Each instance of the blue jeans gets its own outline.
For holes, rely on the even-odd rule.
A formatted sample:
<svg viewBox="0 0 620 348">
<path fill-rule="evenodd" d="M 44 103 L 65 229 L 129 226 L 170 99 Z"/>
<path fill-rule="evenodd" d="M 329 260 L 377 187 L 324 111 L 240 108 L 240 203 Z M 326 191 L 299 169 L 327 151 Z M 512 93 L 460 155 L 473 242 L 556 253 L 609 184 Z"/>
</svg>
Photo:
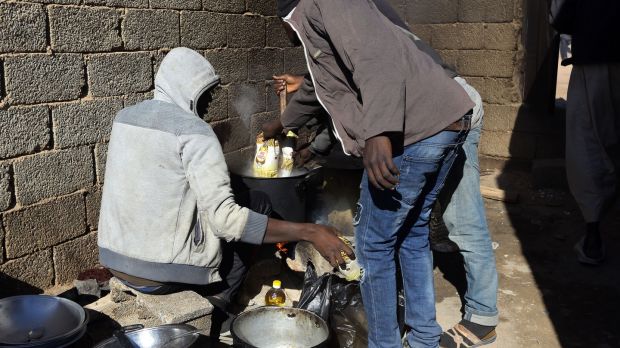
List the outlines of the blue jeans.
<svg viewBox="0 0 620 348">
<path fill-rule="evenodd" d="M 356 254 L 363 270 L 361 290 L 368 321 L 369 347 L 383 348 L 402 347 L 397 318 L 397 278 L 396 257 L 398 257 L 405 291 L 405 323 L 412 329 L 406 337 L 411 348 L 424 347 L 437 347 L 442 330 L 436 321 L 433 279 L 433 263 L 428 240 L 430 211 L 443 185 L 467 132 L 442 131 L 434 136 L 405 147 L 404 153 L 394 158 L 395 165 L 399 167 L 401 175 L 396 189 L 381 191 L 370 185 L 366 171 L 362 179 L 360 199 L 355 220 Z"/>
<path fill-rule="evenodd" d="M 457 244 L 464 261 L 467 283 L 467 289 L 465 295 L 465 319 L 478 324 L 488 326 L 496 326 L 498 322 L 497 297 L 498 279 L 494 253 L 486 219 L 484 204 L 480 191 L 480 173 L 478 157 L 478 144 L 480 139 L 481 125 L 470 130 L 443 189 L 438 198 L 441 206 L 445 208 L 443 219 L 448 230 L 450 240 Z"/>
</svg>

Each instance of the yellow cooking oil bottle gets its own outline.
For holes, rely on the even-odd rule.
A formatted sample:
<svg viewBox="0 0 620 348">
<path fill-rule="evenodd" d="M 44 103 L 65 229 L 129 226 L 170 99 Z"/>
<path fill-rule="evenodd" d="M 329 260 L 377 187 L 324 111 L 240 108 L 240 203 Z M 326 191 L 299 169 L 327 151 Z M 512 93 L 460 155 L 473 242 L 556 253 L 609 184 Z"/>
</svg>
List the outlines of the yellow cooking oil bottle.
<svg viewBox="0 0 620 348">
<path fill-rule="evenodd" d="M 281 280 L 274 280 L 272 284 L 272 288 L 266 293 L 265 298 L 265 305 L 268 306 L 280 306 L 280 307 L 284 306 L 286 300 L 286 296 L 284 291 L 281 287 Z"/>
</svg>

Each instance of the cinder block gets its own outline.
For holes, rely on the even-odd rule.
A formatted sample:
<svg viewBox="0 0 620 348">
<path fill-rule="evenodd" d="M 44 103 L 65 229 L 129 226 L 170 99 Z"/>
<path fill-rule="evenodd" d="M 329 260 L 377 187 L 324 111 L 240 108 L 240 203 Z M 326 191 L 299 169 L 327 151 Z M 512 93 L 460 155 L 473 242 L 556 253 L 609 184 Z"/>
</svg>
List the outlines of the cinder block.
<svg viewBox="0 0 620 348">
<path fill-rule="evenodd" d="M 124 107 L 127 107 L 135 105 L 143 101 L 153 99 L 153 91 L 148 92 L 136 94 L 131 94 L 124 97 Z"/>
<path fill-rule="evenodd" d="M 270 81 L 266 83 L 265 91 L 266 95 L 266 110 L 269 111 L 278 111 L 279 113 L 280 107 L 280 100 L 279 96 L 275 93 L 273 86 L 273 81 Z M 292 95 L 289 95 L 287 99 L 289 100 L 291 99 Z"/>
<path fill-rule="evenodd" d="M 46 16 L 44 7 L 38 4 L 20 3 L 8 3 L 4 2 L 0 4 L 0 17 L 3 21 L 0 25 L 0 53 L 9 52 L 28 52 L 45 51 L 46 47 Z"/>
<path fill-rule="evenodd" d="M 517 44 L 519 37 L 519 31 L 515 25 L 511 23 L 503 23 L 499 24 L 493 23 L 485 24 L 484 33 L 484 48 L 488 49 L 512 51 L 517 49 Z"/>
<path fill-rule="evenodd" d="M 217 48 L 226 46 L 227 41 L 226 24 L 226 15 L 216 13 L 204 12 L 195 12 L 183 11 L 181 14 L 181 45 L 198 49 Z"/>
<path fill-rule="evenodd" d="M 532 134 L 515 132 L 504 132 L 484 131 L 480 143 L 480 152 L 481 154 L 490 156 L 520 159 L 532 159 L 534 156 L 536 148 L 536 139 Z"/>
<path fill-rule="evenodd" d="M 305 58 L 305 54 L 302 48 L 297 47 L 293 48 L 284 48 L 284 61 L 285 69 L 286 73 L 303 75 L 308 72 L 308 66 Z"/>
<path fill-rule="evenodd" d="M 213 100 L 209 106 L 207 114 L 202 117 L 206 122 L 211 122 L 220 121 L 228 118 L 228 89 L 220 87 L 216 87 L 212 92 Z"/>
<path fill-rule="evenodd" d="M 4 255 L 4 229 L 0 220 L 0 265 L 1 265 L 5 262 Z"/>
<path fill-rule="evenodd" d="M 72 5 L 76 5 L 80 4 L 80 0 L 32 0 L 31 2 L 41 3 L 46 4 L 55 4 Z"/>
<path fill-rule="evenodd" d="M 91 152 L 88 147 L 83 147 L 65 150 L 48 152 L 24 158 L 14 162 L 14 177 L 17 202 L 23 205 L 35 203 L 43 199 L 71 193 L 92 186 L 94 180 L 93 175 L 94 167 Z"/>
<path fill-rule="evenodd" d="M 10 168 L 8 165 L 0 164 L 0 212 L 8 209 L 11 207 L 12 201 L 10 182 Z"/>
<path fill-rule="evenodd" d="M 283 26 L 282 22 L 279 18 L 275 17 L 266 17 L 266 47 L 291 47 L 292 45 L 289 39 Z"/>
<path fill-rule="evenodd" d="M 220 75 L 223 84 L 228 84 L 232 82 L 238 82 L 247 80 L 248 76 L 248 58 L 247 51 L 238 49 L 225 49 L 223 50 L 209 51 L 205 53 L 205 56 L 214 67 L 215 71 Z"/>
<path fill-rule="evenodd" d="M 94 231 L 98 229 L 99 214 L 100 210 L 102 190 L 94 190 L 87 193 L 85 198 L 86 210 L 86 219 L 88 226 L 91 231 Z"/>
<path fill-rule="evenodd" d="M 514 18 L 516 0 L 460 0 L 459 3 L 458 19 L 462 22 L 511 22 Z"/>
<path fill-rule="evenodd" d="M 214 123 L 212 126 L 222 146 L 223 152 L 226 153 L 234 151 L 249 146 L 249 140 L 248 132 L 249 124 L 244 123 L 240 118 L 236 118 Z"/>
<path fill-rule="evenodd" d="M 457 70 L 458 61 L 459 57 L 459 51 L 455 50 L 438 50 L 438 53 L 441 57 L 445 64 L 446 64 L 454 69 L 459 73 L 461 73 L 460 70 Z"/>
<path fill-rule="evenodd" d="M 235 167 L 239 163 L 247 163 L 251 162 L 254 158 L 256 150 L 255 145 L 255 139 L 252 139 L 249 147 L 238 150 L 225 154 L 225 160 L 230 169 Z"/>
<path fill-rule="evenodd" d="M 89 5 L 96 5 L 114 7 L 118 7 L 143 8 L 147 8 L 149 4 L 147 0 L 83 0 L 84 4 Z M 75 0 L 78 2 L 80 0 Z"/>
<path fill-rule="evenodd" d="M 49 114 L 48 108 L 44 106 L 36 106 L 34 107 L 15 107 L 4 110 L 0 110 L 0 140 L 0 158 L 7 158 L 32 153 L 47 147 L 50 139 Z"/>
<path fill-rule="evenodd" d="M 82 193 L 78 193 L 42 204 L 29 207 L 5 214 L 4 218 L 6 230 L 6 254 L 9 259 L 17 258 L 36 251 L 42 250 L 79 236 L 86 233 L 84 200 Z"/>
<path fill-rule="evenodd" d="M 452 23 L 457 22 L 458 14 L 458 0 L 412 0 L 406 2 L 406 20 L 411 24 L 440 23 Z"/>
<path fill-rule="evenodd" d="M 497 51 L 470 50 L 459 52 L 457 68 L 459 73 L 466 76 L 497 77 L 512 77 L 515 69 L 515 53 L 508 51 Z"/>
<path fill-rule="evenodd" d="M 107 8 L 102 8 L 55 6 L 53 5 L 48 8 L 50 20 L 50 33 L 51 45 L 54 50 L 61 52 L 91 52 L 108 51 L 121 46 L 122 42 L 120 35 L 120 14 L 119 10 Z"/>
<path fill-rule="evenodd" d="M 513 105 L 505 105 L 485 104 L 484 109 L 485 113 L 484 118 L 484 129 L 491 131 L 512 131 L 518 114 L 518 107 Z"/>
<path fill-rule="evenodd" d="M 192 321 L 210 314 L 213 310 L 213 305 L 206 299 L 193 291 L 183 291 L 167 295 L 154 295 L 138 294 L 136 300 L 138 305 L 144 308 L 155 317 L 163 324 L 177 324 Z"/>
<path fill-rule="evenodd" d="M 98 264 L 98 256 L 97 235 L 96 231 L 60 245 L 53 247 L 53 257 L 55 276 L 55 281 L 56 285 L 70 283 L 77 278 L 77 275 L 82 271 L 92 268 Z"/>
<path fill-rule="evenodd" d="M 265 99 L 265 82 L 251 82 L 238 85 L 233 85 L 229 87 L 229 118 L 240 117 L 247 121 L 247 127 L 249 127 L 249 122 L 251 115 L 263 112 L 266 110 Z"/>
<path fill-rule="evenodd" d="M 91 101 L 74 103 L 61 105 L 57 107 L 52 108 L 52 115 L 55 132 L 55 144 L 56 148 L 64 148 L 95 143 L 108 140 L 115 115 L 122 109 L 123 104 L 121 99 L 103 99 Z"/>
<path fill-rule="evenodd" d="M 435 49 L 479 49 L 483 48 L 483 24 L 460 24 L 442 24 L 433 26 L 432 45 Z"/>
<path fill-rule="evenodd" d="M 249 51 L 248 55 L 249 57 L 249 80 L 271 80 L 272 76 L 284 73 L 283 56 L 282 50 L 278 49 L 254 49 Z"/>
<path fill-rule="evenodd" d="M 235 13 L 241 14 L 245 12 L 245 0 L 228 0 L 224 1 L 220 0 L 203 0 L 203 9 L 214 12 Z"/>
<path fill-rule="evenodd" d="M 138 52 L 134 53 L 117 53 L 93 55 L 88 58 L 88 77 L 90 89 L 90 93 L 94 96 L 112 96 L 149 91 L 153 86 L 153 81 L 151 55 L 147 52 Z"/>
<path fill-rule="evenodd" d="M 151 9 L 152 8 L 178 9 L 189 9 L 198 10 L 202 8 L 202 4 L 201 0 L 150 0 Z"/>
<path fill-rule="evenodd" d="M 51 287 L 54 281 L 54 274 L 51 249 L 49 249 L 18 259 L 8 261 L 0 266 L 0 283 L 3 285 L 0 288 L 0 297 L 38 293 L 45 289 Z"/>
<path fill-rule="evenodd" d="M 252 0 L 247 2 L 247 10 L 249 12 L 266 16 L 276 16 L 277 14 L 276 10 L 277 8 L 275 0 Z"/>
<path fill-rule="evenodd" d="M 511 78 L 484 78 L 484 85 L 481 94 L 485 102 L 497 104 L 508 104 L 521 102 L 521 98 L 517 87 Z"/>
<path fill-rule="evenodd" d="M 96 171 L 97 181 L 99 185 L 103 185 L 106 165 L 108 145 L 107 143 L 100 143 L 95 145 L 95 153 Z"/>
<path fill-rule="evenodd" d="M 266 112 L 253 115 L 251 119 L 250 129 L 249 136 L 249 141 L 251 145 L 255 141 L 257 136 L 262 130 L 262 125 L 268 122 L 279 119 L 280 116 L 278 111 L 273 111 L 269 112 Z"/>
<path fill-rule="evenodd" d="M 5 74 L 6 92 L 12 103 L 18 104 L 25 103 L 29 104 L 77 99 L 80 95 L 81 89 L 84 84 L 83 63 L 81 55 L 77 54 L 61 54 L 55 55 L 37 54 L 19 55 L 6 57 L 4 66 Z"/>
<path fill-rule="evenodd" d="M 125 48 L 131 50 L 141 49 L 146 50 L 166 48 L 173 48 L 179 46 L 179 13 L 171 10 L 128 10 L 123 21 L 123 39 L 125 43 Z"/>
<path fill-rule="evenodd" d="M 257 16 L 244 15 L 242 16 L 233 15 L 227 17 L 228 47 L 239 48 L 265 47 L 266 43 L 266 37 L 265 22 L 264 18 Z"/>
<path fill-rule="evenodd" d="M 431 24 L 414 24 L 410 26 L 412 33 L 413 33 L 418 37 L 430 45 L 434 47 L 432 43 L 433 29 L 435 25 Z"/>
</svg>

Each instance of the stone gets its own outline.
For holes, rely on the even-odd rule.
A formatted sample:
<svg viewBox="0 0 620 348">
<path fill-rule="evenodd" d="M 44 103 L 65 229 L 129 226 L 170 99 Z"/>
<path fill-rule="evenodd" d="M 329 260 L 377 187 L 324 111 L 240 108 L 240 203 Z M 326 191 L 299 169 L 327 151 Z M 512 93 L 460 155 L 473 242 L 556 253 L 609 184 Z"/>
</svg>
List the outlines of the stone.
<svg viewBox="0 0 620 348">
<path fill-rule="evenodd" d="M 53 246 L 54 255 L 53 255 L 55 275 L 55 284 L 65 284 L 70 283 L 77 278 L 78 274 L 82 271 L 93 267 L 97 265 L 98 261 L 97 233 L 93 232 L 86 235 L 57 246 Z"/>
<path fill-rule="evenodd" d="M 73 280 L 73 284 L 78 294 L 84 296 L 94 296 L 100 299 L 101 295 L 101 289 L 96 279 L 90 279 L 86 280 Z"/>
<path fill-rule="evenodd" d="M 150 0 L 151 8 L 179 9 L 189 9 L 198 10 L 202 8 L 202 4 L 201 0 Z"/>
<path fill-rule="evenodd" d="M 138 52 L 134 53 L 117 53 L 93 55 L 88 58 L 88 76 L 90 92 L 93 96 L 114 96 L 149 91 L 153 86 L 153 78 L 151 56 L 148 52 Z"/>
<path fill-rule="evenodd" d="M 266 25 L 266 46 L 269 47 L 279 47 L 277 48 L 291 47 L 292 45 L 287 35 L 281 20 L 277 17 L 265 17 Z"/>
<path fill-rule="evenodd" d="M 98 229 L 98 224 L 101 202 L 102 190 L 95 190 L 88 193 L 85 198 L 86 210 L 86 220 L 90 230 L 94 231 Z"/>
<path fill-rule="evenodd" d="M 265 82 L 251 82 L 242 84 L 229 86 L 229 118 L 239 117 L 243 118 L 249 128 L 249 122 L 251 115 L 266 111 L 265 88 Z"/>
<path fill-rule="evenodd" d="M 126 8 L 124 7 L 137 8 L 147 8 L 149 4 L 147 0 L 83 0 L 84 4 L 89 5 L 96 5 L 114 7 L 121 7 Z"/>
<path fill-rule="evenodd" d="M 247 11 L 256 14 L 267 16 L 276 16 L 277 14 L 276 10 L 277 8 L 276 4 L 276 0 L 252 0 L 247 2 Z"/>
<path fill-rule="evenodd" d="M 228 47 L 237 48 L 251 48 L 256 47 L 261 48 L 265 46 L 266 42 L 265 19 L 259 16 L 246 15 L 240 16 L 236 15 L 227 16 Z"/>
<path fill-rule="evenodd" d="M 58 6 L 53 5 L 48 8 L 50 21 L 50 37 L 52 49 L 59 52 L 92 52 L 109 51 L 122 46 L 122 41 L 120 35 L 120 24 L 121 18 L 119 10 L 107 8 L 74 7 Z"/>
<path fill-rule="evenodd" d="M 197 49 L 204 49 L 224 47 L 227 43 L 226 20 L 226 15 L 215 13 L 205 12 L 183 11 L 181 14 L 181 45 Z"/>
<path fill-rule="evenodd" d="M 262 130 L 261 128 L 263 124 L 271 121 L 279 119 L 280 115 L 279 116 L 279 111 L 274 111 L 270 112 L 267 112 L 256 114 L 252 116 L 251 121 L 249 135 L 249 143 L 255 142 L 257 136 Z"/>
<path fill-rule="evenodd" d="M 278 49 L 254 49 L 249 51 L 249 79 L 258 81 L 263 80 L 271 80 L 274 75 L 284 74 L 284 67 L 283 63 L 282 50 Z"/>
<path fill-rule="evenodd" d="M 221 144 L 223 152 L 226 153 L 234 151 L 249 146 L 248 126 L 239 118 L 235 118 L 215 123 L 212 125 L 213 129 Z"/>
<path fill-rule="evenodd" d="M 38 151 L 47 147 L 51 138 L 49 122 L 49 109 L 45 106 L 36 106 L 34 107 L 15 107 L 4 110 L 0 110 L 0 140 L 0 158 L 8 158 L 21 155 L 28 154 Z"/>
<path fill-rule="evenodd" d="M 105 167 L 107 157 L 108 143 L 100 143 L 95 145 L 95 159 L 96 171 L 97 181 L 99 185 L 103 185 L 104 181 Z"/>
<path fill-rule="evenodd" d="M 175 324 L 184 323 L 209 315 L 213 310 L 213 305 L 205 298 L 193 291 L 183 291 L 165 295 L 150 295 L 139 293 L 137 294 L 136 303 L 141 306 L 160 320 L 162 324 Z"/>
<path fill-rule="evenodd" d="M 206 51 L 205 56 L 213 66 L 217 73 L 220 77 L 223 84 L 228 84 L 232 82 L 238 82 L 247 80 L 248 76 L 248 56 L 247 51 L 239 49 L 222 49 L 224 50 Z"/>
<path fill-rule="evenodd" d="M 211 122 L 220 121 L 228 118 L 228 89 L 218 86 L 212 90 L 212 95 L 213 99 L 207 110 L 207 114 L 202 117 L 206 122 Z"/>
<path fill-rule="evenodd" d="M 7 257 L 11 259 L 20 257 L 36 251 L 42 250 L 77 237 L 86 232 L 84 205 L 82 193 L 78 193 L 45 203 L 6 213 L 4 220 L 6 230 L 5 243 Z"/>
<path fill-rule="evenodd" d="M 11 52 L 40 52 L 46 50 L 46 16 L 44 7 L 38 4 L 22 3 L 13 3 L 1 2 L 0 7 L 0 45 L 0 53 Z"/>
<path fill-rule="evenodd" d="M 515 69 L 515 53 L 508 51 L 469 50 L 467 51 L 460 51 L 459 54 L 457 67 L 460 74 L 467 76 L 498 77 L 512 77 Z"/>
<path fill-rule="evenodd" d="M 224 1 L 220 0 L 203 0 L 203 9 L 214 12 L 235 13 L 239 14 L 244 13 L 246 8 L 245 5 L 245 0 L 228 0 Z"/>
<path fill-rule="evenodd" d="M 458 1 L 452 0 L 413 0 L 406 3 L 406 19 L 409 24 L 443 23 L 452 23 L 457 22 L 458 14 Z"/>
<path fill-rule="evenodd" d="M 84 74 L 82 56 L 78 54 L 59 54 L 55 55 L 39 54 L 30 54 L 28 55 L 17 55 L 6 57 L 4 66 L 6 90 L 9 100 L 14 104 L 29 104 L 77 99 L 80 95 L 84 82 Z"/>
<path fill-rule="evenodd" d="M 460 0 L 459 3 L 458 20 L 462 22 L 511 22 L 514 18 L 515 10 L 514 10 L 516 1 L 512 0 Z"/>
<path fill-rule="evenodd" d="M 91 151 L 88 147 L 81 147 L 64 150 L 46 152 L 23 158 L 14 162 L 14 175 L 16 198 L 19 204 L 26 205 L 34 203 L 43 199 L 71 193 L 91 186 L 94 181 L 93 171 L 94 167 Z"/>
<path fill-rule="evenodd" d="M 58 148 L 64 148 L 96 143 L 109 140 L 113 120 L 116 115 L 123 107 L 123 103 L 121 99 L 102 99 L 98 100 L 67 104 L 52 108 L 52 116 L 55 132 L 55 146 Z"/>
<path fill-rule="evenodd" d="M 44 289 L 51 287 L 54 282 L 54 278 L 51 249 L 49 249 L 21 258 L 7 261 L 0 266 L 0 284 L 3 284 L 0 288 L 0 297 L 39 293 Z"/>
<path fill-rule="evenodd" d="M 442 24 L 433 26 L 432 41 L 432 47 L 436 49 L 482 49 L 484 45 L 483 38 L 483 24 L 468 24 Z"/>
<path fill-rule="evenodd" d="M 10 208 L 12 204 L 11 179 L 10 167 L 8 165 L 0 164 L 0 212 L 6 210 Z"/>
<path fill-rule="evenodd" d="M 284 61 L 285 69 L 286 73 L 292 74 L 303 75 L 308 73 L 308 66 L 305 58 L 305 54 L 302 48 L 297 47 L 293 48 L 284 48 Z"/>
<path fill-rule="evenodd" d="M 484 48 L 492 50 L 501 50 L 512 51 L 517 49 L 517 44 L 519 37 L 519 31 L 517 27 L 511 23 L 491 23 L 489 24 L 485 24 L 484 33 Z"/>
<path fill-rule="evenodd" d="M 123 24 L 123 39 L 125 43 L 125 48 L 129 50 L 147 50 L 167 48 L 173 48 L 179 46 L 179 16 L 178 12 L 171 10 L 127 10 Z"/>
</svg>

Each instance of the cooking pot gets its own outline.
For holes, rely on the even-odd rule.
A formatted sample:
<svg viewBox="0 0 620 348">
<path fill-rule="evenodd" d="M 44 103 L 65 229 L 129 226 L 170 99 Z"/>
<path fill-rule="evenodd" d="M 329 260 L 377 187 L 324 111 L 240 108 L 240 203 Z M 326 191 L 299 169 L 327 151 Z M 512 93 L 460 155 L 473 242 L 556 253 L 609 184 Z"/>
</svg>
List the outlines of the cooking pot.
<svg viewBox="0 0 620 348">
<path fill-rule="evenodd" d="M 65 347 L 79 340 L 86 333 L 87 317 L 85 310 L 76 303 L 64 298 L 44 295 L 25 295 L 10 297 L 0 300 L 0 347 L 39 347 L 43 348 L 52 347 Z"/>
<path fill-rule="evenodd" d="M 240 314 L 231 324 L 231 330 L 234 347 L 253 348 L 303 348 L 326 347 L 329 334 L 329 330 L 325 321 L 317 315 L 309 311 L 296 308 L 272 307 L 261 307 Z"/>
<path fill-rule="evenodd" d="M 312 170 L 304 168 L 295 169 L 289 177 L 267 178 L 255 177 L 252 170 L 247 168 L 245 165 L 233 164 L 230 166 L 231 178 L 231 185 L 233 190 L 236 195 L 243 194 L 249 191 L 257 191 L 262 192 L 270 198 L 273 210 L 273 217 L 293 222 L 308 222 L 307 217 L 308 204 L 312 201 L 316 188 L 320 186 L 323 182 L 322 171 L 320 167 Z"/>
<path fill-rule="evenodd" d="M 121 329 L 123 335 L 128 341 L 129 346 L 139 348 L 159 348 L 163 347 L 170 348 L 189 348 L 198 339 L 199 333 L 195 332 L 196 328 L 190 325 L 184 324 L 171 324 L 169 325 L 163 325 L 149 328 L 145 328 L 141 325 L 135 325 Z M 117 337 L 112 337 L 100 343 L 94 348 L 123 348 L 127 347 L 121 343 Z"/>
</svg>

